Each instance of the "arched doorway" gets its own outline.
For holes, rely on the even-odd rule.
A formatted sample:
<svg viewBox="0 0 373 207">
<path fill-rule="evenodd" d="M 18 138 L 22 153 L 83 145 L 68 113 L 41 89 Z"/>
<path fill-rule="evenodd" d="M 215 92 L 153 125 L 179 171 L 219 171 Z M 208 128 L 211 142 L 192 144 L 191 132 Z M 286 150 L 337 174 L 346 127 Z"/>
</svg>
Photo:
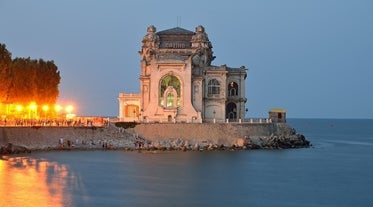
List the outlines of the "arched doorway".
<svg viewBox="0 0 373 207">
<path fill-rule="evenodd" d="M 226 119 L 232 120 L 236 120 L 237 118 L 237 108 L 236 104 L 231 102 L 232 103 L 228 103 L 226 107 Z"/>
</svg>

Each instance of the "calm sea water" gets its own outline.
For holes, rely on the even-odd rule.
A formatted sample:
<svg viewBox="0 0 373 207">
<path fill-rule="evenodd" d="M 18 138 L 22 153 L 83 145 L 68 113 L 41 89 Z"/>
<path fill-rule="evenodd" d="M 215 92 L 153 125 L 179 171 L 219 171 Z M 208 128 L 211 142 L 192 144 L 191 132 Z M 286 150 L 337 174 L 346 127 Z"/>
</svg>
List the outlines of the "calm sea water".
<svg viewBox="0 0 373 207">
<path fill-rule="evenodd" d="M 146 153 L 115 151 L 55 152 L 29 154 L 21 156 L 1 157 L 0 162 L 0 206 L 77 206 L 186 206 L 281 206 L 335 207 L 348 206 L 373 206 L 373 120 L 290 119 L 289 123 L 312 142 L 313 148 L 288 150 L 262 150 L 231 152 L 182 152 Z"/>
</svg>

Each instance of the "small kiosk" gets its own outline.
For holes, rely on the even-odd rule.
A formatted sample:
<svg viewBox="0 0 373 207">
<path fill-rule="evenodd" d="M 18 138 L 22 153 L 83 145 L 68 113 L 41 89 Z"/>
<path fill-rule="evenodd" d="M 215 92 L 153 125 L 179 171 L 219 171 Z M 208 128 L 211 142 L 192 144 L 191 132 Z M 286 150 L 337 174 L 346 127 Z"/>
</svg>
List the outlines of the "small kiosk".
<svg viewBox="0 0 373 207">
<path fill-rule="evenodd" d="M 270 108 L 269 115 L 269 119 L 273 120 L 271 121 L 274 122 L 279 122 L 286 123 L 286 110 L 281 108 L 272 108 L 271 110 Z"/>
</svg>

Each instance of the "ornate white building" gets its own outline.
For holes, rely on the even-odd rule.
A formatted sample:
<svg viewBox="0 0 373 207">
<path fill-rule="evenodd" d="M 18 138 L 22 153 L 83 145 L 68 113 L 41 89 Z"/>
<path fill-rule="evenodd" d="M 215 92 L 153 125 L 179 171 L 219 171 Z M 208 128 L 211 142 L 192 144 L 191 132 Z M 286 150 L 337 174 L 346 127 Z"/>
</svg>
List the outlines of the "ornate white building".
<svg viewBox="0 0 373 207">
<path fill-rule="evenodd" d="M 206 122 L 223 122 L 227 120 L 236 121 L 240 119 L 244 119 L 246 111 L 245 104 L 247 100 L 245 97 L 245 80 L 247 76 L 247 69 L 243 66 L 239 68 L 232 68 L 225 65 L 217 66 L 210 65 L 214 58 L 211 44 L 203 26 L 197 26 L 194 32 L 179 27 L 157 32 L 155 26 L 148 26 L 147 32 L 142 41 L 142 47 L 139 53 L 141 56 L 140 93 L 136 94 L 120 93 L 118 98 L 119 102 L 119 121 L 125 121 L 156 122 L 195 122 L 199 123 Z"/>
</svg>

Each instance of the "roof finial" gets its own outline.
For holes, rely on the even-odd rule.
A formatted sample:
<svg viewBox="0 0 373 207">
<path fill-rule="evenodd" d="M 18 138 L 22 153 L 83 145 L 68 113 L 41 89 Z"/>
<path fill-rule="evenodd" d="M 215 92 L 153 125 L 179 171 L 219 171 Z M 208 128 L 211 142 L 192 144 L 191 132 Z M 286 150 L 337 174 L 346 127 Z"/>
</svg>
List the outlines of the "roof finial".
<svg viewBox="0 0 373 207">
<path fill-rule="evenodd" d="M 181 23 L 181 17 L 179 16 L 177 16 L 177 27 L 179 27 Z"/>
</svg>

